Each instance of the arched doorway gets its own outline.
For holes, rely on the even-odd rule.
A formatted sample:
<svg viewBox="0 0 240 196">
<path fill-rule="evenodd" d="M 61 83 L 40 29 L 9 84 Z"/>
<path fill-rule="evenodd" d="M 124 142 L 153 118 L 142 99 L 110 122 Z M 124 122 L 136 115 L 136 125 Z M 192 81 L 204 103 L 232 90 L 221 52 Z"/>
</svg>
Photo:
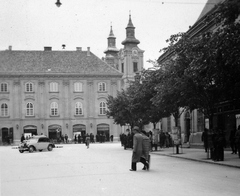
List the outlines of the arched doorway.
<svg viewBox="0 0 240 196">
<path fill-rule="evenodd" d="M 26 139 L 33 136 L 33 135 L 37 135 L 37 127 L 33 125 L 28 125 L 23 127 L 24 136 Z"/>
<path fill-rule="evenodd" d="M 79 135 L 80 134 L 82 136 L 86 134 L 86 125 L 80 124 L 75 124 L 77 125 L 73 125 L 73 135 L 75 138 L 75 135 Z"/>
<path fill-rule="evenodd" d="M 185 119 L 185 142 L 189 142 L 190 134 L 191 124 L 190 113 L 188 110 L 185 114 L 184 121 Z"/>
<path fill-rule="evenodd" d="M 61 141 L 62 129 L 60 125 L 51 125 L 47 127 L 49 128 L 48 129 L 49 139 L 55 142 L 59 142 Z"/>
<path fill-rule="evenodd" d="M 108 124 L 98 124 L 97 127 L 97 140 L 101 142 L 102 140 L 105 141 L 109 141 L 110 129 Z"/>
</svg>

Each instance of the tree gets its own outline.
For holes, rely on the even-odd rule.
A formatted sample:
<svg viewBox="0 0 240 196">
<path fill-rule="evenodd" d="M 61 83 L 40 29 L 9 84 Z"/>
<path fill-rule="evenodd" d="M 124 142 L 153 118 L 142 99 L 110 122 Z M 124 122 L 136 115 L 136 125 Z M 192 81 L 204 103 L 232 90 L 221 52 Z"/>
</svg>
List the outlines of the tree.
<svg viewBox="0 0 240 196">
<path fill-rule="evenodd" d="M 163 79 L 164 78 L 158 86 L 158 96 L 155 97 L 155 103 L 159 105 L 171 106 L 171 103 L 175 102 L 175 107 L 186 107 L 192 109 L 200 109 L 210 120 L 210 127 L 212 124 L 212 119 L 216 103 L 231 99 L 240 99 L 239 93 L 240 81 L 239 77 L 240 71 L 240 28 L 239 23 L 235 21 L 239 14 L 239 2 L 234 0 L 230 0 L 218 7 L 214 13 L 218 21 L 223 25 L 214 31 L 203 32 L 201 36 L 192 38 L 186 33 L 179 33 L 170 37 L 169 41 L 169 46 L 162 50 L 166 53 L 170 54 L 175 58 L 170 58 L 167 62 L 163 74 Z M 230 11 L 234 8 L 234 14 Z"/>
</svg>

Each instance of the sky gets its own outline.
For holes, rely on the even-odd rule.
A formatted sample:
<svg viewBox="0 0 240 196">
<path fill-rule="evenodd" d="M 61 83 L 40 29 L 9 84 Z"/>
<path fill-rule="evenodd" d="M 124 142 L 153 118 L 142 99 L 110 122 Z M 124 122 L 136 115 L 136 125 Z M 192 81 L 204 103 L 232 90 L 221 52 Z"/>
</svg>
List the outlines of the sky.
<svg viewBox="0 0 240 196">
<path fill-rule="evenodd" d="M 101 58 L 105 56 L 104 51 L 107 47 L 107 41 L 110 31 L 110 26 L 112 25 L 113 32 L 116 38 L 116 47 L 119 49 L 123 48 L 122 42 L 126 37 L 126 29 L 130 13 L 135 30 L 135 37 L 140 41 L 139 48 L 144 51 L 144 67 L 148 68 L 152 66 L 146 60 L 156 60 L 160 55 L 159 50 L 167 46 L 166 40 L 173 34 L 180 32 L 186 32 L 197 20 L 207 0 L 60 0 L 62 4 L 59 8 L 55 4 L 57 0 L 0 0 L 0 7 L 2 8 L 0 14 L 0 50 L 6 50 L 10 45 L 15 50 L 43 50 L 44 46 L 51 46 L 53 50 L 63 50 L 61 45 L 66 44 L 65 50 L 76 50 L 76 47 L 82 47 L 82 50 L 87 50 L 87 46 L 97 56 Z"/>
</svg>

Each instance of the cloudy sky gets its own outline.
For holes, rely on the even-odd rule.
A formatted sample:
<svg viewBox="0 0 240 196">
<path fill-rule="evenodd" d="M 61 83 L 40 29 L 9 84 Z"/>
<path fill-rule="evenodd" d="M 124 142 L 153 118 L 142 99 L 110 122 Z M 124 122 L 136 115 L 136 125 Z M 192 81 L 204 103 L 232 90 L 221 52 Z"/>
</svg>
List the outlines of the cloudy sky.
<svg viewBox="0 0 240 196">
<path fill-rule="evenodd" d="M 126 37 L 126 27 L 128 23 L 129 15 L 130 11 L 132 20 L 135 27 L 135 37 L 140 41 L 139 48 L 145 51 L 144 56 L 144 63 L 146 68 L 152 66 L 145 62 L 149 59 L 154 60 L 160 56 L 159 50 L 166 46 L 166 40 L 171 35 L 180 32 L 184 32 L 188 30 L 189 26 L 194 24 L 199 16 L 207 0 L 61 0 L 62 5 L 59 9 L 55 4 L 56 0 L 0 0 L 1 9 L 0 16 L 0 50 L 6 50 L 10 44 L 14 50 L 43 50 L 43 46 L 52 46 L 53 50 L 62 50 L 62 44 L 66 45 L 65 50 L 75 50 L 77 46 L 86 51 L 89 46 L 92 52 L 100 58 L 105 56 L 104 51 L 107 47 L 107 38 L 109 34 L 112 23 L 113 32 L 116 38 L 116 45 L 118 49 L 123 48 L 122 42 Z"/>
</svg>

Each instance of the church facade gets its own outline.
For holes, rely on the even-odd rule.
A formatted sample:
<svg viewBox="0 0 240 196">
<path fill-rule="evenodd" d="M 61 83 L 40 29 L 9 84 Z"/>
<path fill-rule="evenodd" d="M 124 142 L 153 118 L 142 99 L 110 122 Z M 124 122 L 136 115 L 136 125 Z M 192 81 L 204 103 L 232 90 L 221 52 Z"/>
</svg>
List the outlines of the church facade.
<svg viewBox="0 0 240 196">
<path fill-rule="evenodd" d="M 75 51 L 55 51 L 50 47 L 44 47 L 44 51 L 22 51 L 12 50 L 12 47 L 5 51 L 0 51 L 0 104 L 1 108 L 0 117 L 0 145 L 9 142 L 18 143 L 22 134 L 27 135 L 43 134 L 54 140 L 63 135 L 68 135 L 72 140 L 76 134 L 104 134 L 107 136 L 113 135 L 116 140 L 122 131 L 121 127 L 115 124 L 112 119 L 106 116 L 107 105 L 106 102 L 108 95 L 116 96 L 117 92 L 126 87 L 129 80 L 134 80 L 134 75 L 142 69 L 143 65 L 143 51 L 138 48 L 139 41 L 135 37 L 135 28 L 132 23 L 130 16 L 129 21 L 126 31 L 127 37 L 122 43 L 125 48 L 118 50 L 116 47 L 115 38 L 112 31 L 112 26 L 108 40 L 108 47 L 105 52 L 106 56 L 104 61 L 92 53 L 89 47 L 85 50 L 78 46 Z"/>
</svg>

